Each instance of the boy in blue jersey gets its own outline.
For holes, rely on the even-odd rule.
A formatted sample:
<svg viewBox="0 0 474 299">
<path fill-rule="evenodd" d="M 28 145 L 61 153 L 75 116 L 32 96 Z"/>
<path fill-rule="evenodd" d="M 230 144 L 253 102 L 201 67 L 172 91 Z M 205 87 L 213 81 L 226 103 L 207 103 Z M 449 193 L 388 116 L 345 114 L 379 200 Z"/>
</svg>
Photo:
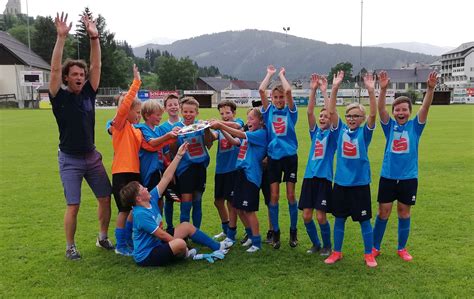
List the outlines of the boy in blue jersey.
<svg viewBox="0 0 474 299">
<path fill-rule="evenodd" d="M 411 100 L 404 96 L 396 98 L 392 105 L 393 118 L 387 113 L 385 100 L 389 79 L 386 72 L 382 71 L 379 75 L 380 87 L 380 93 L 378 107 L 382 127 L 386 140 L 385 148 L 378 193 L 379 208 L 374 227 L 374 243 L 373 254 L 377 257 L 380 253 L 380 247 L 387 223 L 393 205 L 393 201 L 397 200 L 398 222 L 398 254 L 405 262 L 413 259 L 406 249 L 406 244 L 408 239 L 410 227 L 410 214 L 411 206 L 415 205 L 418 182 L 418 147 L 420 138 L 426 123 L 429 109 L 433 100 L 434 90 L 437 80 L 437 72 L 431 72 L 427 80 L 427 90 L 421 107 L 414 119 L 409 120 L 412 110 Z"/>
<path fill-rule="evenodd" d="M 214 204 L 217 210 L 221 220 L 222 232 L 213 237 L 217 239 L 226 237 L 235 242 L 237 215 L 236 209 L 232 207 L 231 203 L 235 181 L 237 155 L 239 151 L 239 147 L 231 143 L 226 139 L 221 131 L 219 130 L 213 132 L 213 140 L 218 142 L 218 146 L 216 159 L 214 199 L 215 198 Z M 224 100 L 219 103 L 217 107 L 221 116 L 222 123 L 230 127 L 237 129 L 241 129 L 244 125 L 242 119 L 235 119 L 236 111 L 236 104 L 228 100 Z M 224 201 L 227 200 L 227 209 Z"/>
<path fill-rule="evenodd" d="M 232 202 L 233 207 L 237 209 L 239 216 L 244 224 L 250 227 L 249 236 L 252 246 L 246 250 L 249 254 L 261 250 L 261 239 L 258 219 L 256 213 L 259 207 L 259 198 L 260 186 L 262 179 L 262 161 L 266 154 L 267 144 L 267 135 L 266 131 L 263 127 L 263 118 L 258 108 L 251 108 L 247 114 L 247 123 L 249 131 L 245 132 L 230 127 L 219 121 L 214 121 L 210 124 L 212 128 L 221 130 L 228 141 L 234 145 L 239 145 L 239 150 L 237 158 L 237 173 L 235 178 L 234 195 Z"/>
<path fill-rule="evenodd" d="M 364 107 L 358 103 L 354 103 L 347 106 L 345 116 L 347 125 L 342 123 L 336 113 L 336 104 L 337 92 L 345 74 L 340 71 L 334 77 L 329 106 L 329 111 L 331 118 L 332 127 L 337 137 L 337 160 L 331 210 L 332 214 L 336 217 L 334 227 L 334 252 L 325 260 L 325 264 L 332 264 L 342 259 L 342 247 L 346 220 L 350 215 L 352 220 L 360 223 L 364 246 L 364 257 L 366 265 L 370 267 L 376 267 L 377 263 L 372 253 L 373 235 L 371 223 L 371 202 L 370 185 L 371 179 L 370 166 L 368 158 L 368 147 L 371 141 L 375 124 L 377 109 L 375 95 L 375 82 L 371 74 L 365 74 L 364 83 L 369 95 L 370 111 L 366 124 L 364 124 L 366 117 Z"/>
<path fill-rule="evenodd" d="M 268 135 L 268 169 L 270 186 L 271 198 L 269 206 L 270 217 L 273 229 L 273 247 L 276 249 L 280 248 L 280 231 L 278 218 L 279 210 L 279 186 L 284 173 L 283 179 L 286 183 L 286 193 L 288 201 L 290 218 L 290 238 L 289 243 L 291 247 L 297 247 L 297 225 L 298 211 L 297 202 L 295 198 L 295 184 L 297 180 L 298 157 L 297 154 L 297 140 L 295 131 L 295 127 L 297 119 L 297 109 L 292 97 L 291 89 L 290 85 L 285 77 L 285 69 L 281 68 L 279 72 L 279 77 L 282 84 L 273 88 L 271 93 L 272 101 L 270 104 L 267 98 L 266 91 L 272 77 L 277 70 L 271 65 L 267 67 L 267 73 L 259 88 L 259 92 L 262 102 L 262 111 Z"/>
<path fill-rule="evenodd" d="M 334 156 L 337 146 L 337 138 L 336 131 L 330 129 L 331 124 L 327 108 L 329 104 L 329 100 L 327 94 L 327 81 L 326 77 L 312 74 L 310 84 L 310 95 L 307 110 L 310 138 L 311 136 L 311 145 L 307 164 L 303 182 L 299 204 L 299 209 L 303 210 L 303 218 L 307 233 L 312 243 L 312 247 L 306 253 L 315 253 L 319 252 L 321 256 L 328 256 L 331 252 L 330 225 L 325 214 L 329 212 L 331 200 L 333 173 L 333 164 Z M 316 92 L 319 87 L 324 97 L 324 105 L 319 114 L 319 127 L 317 126 L 314 111 L 316 103 Z M 313 218 L 313 213 L 316 208 L 316 216 L 321 230 L 321 234 L 323 241 L 323 248 L 321 245 Z"/>
<path fill-rule="evenodd" d="M 189 222 L 192 208 L 192 220 L 195 227 L 200 228 L 202 217 L 202 195 L 205 189 L 206 181 L 206 170 L 210 160 L 208 150 L 212 145 L 212 134 L 209 128 L 178 136 L 178 146 L 186 142 L 189 144 L 189 148 L 178 167 L 176 173 L 178 178 L 179 190 L 181 194 L 181 207 L 180 222 Z M 181 101 L 180 105 L 181 109 L 182 120 L 174 126 L 182 127 L 197 123 L 196 118 L 199 113 L 199 102 L 192 97 L 184 97 Z"/>
<path fill-rule="evenodd" d="M 188 250 L 186 243 L 183 239 L 188 237 L 195 242 L 206 246 L 215 251 L 219 251 L 222 257 L 227 251 L 228 244 L 224 242 L 218 243 L 201 231 L 189 223 L 185 222 L 177 226 L 173 236 L 162 229 L 162 220 L 158 205 L 158 200 L 161 195 L 161 190 L 165 190 L 168 184 L 172 179 L 177 166 L 188 148 L 188 144 L 184 143 L 179 149 L 174 159 L 164 173 L 157 186 L 150 192 L 137 181 L 130 182 L 125 186 L 120 191 L 123 204 L 127 206 L 133 206 L 134 215 L 133 230 L 133 235 L 134 247 L 133 256 L 136 263 L 140 266 L 164 266 L 180 258 L 187 257 L 191 257 L 195 254 L 195 250 Z"/>
</svg>

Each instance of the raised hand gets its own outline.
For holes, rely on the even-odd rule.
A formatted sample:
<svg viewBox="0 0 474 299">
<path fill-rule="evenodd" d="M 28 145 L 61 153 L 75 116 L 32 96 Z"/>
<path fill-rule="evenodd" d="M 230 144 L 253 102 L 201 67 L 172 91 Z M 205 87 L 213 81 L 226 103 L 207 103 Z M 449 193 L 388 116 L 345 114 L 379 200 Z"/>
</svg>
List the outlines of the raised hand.
<svg viewBox="0 0 474 299">
<path fill-rule="evenodd" d="M 64 12 L 62 12 L 60 17 L 58 12 L 57 15 L 54 20 L 56 29 L 57 31 L 57 35 L 63 37 L 67 37 L 67 36 L 69 32 L 72 27 L 72 23 L 71 21 L 68 27 L 67 22 L 68 15 L 67 12 L 65 16 L 64 17 Z"/>
<path fill-rule="evenodd" d="M 387 88 L 390 81 L 390 79 L 386 71 L 381 71 L 379 74 L 379 84 L 381 89 L 385 89 Z"/>
<path fill-rule="evenodd" d="M 86 15 L 83 15 L 82 20 L 84 23 L 86 28 L 87 34 L 88 32 L 89 37 L 95 37 L 99 35 L 98 30 L 96 25 L 96 21 L 90 18 Z"/>
<path fill-rule="evenodd" d="M 365 88 L 370 91 L 375 89 L 375 81 L 373 76 L 372 73 L 368 73 L 370 72 L 366 73 L 364 77 L 363 76 L 364 84 Z"/>
<path fill-rule="evenodd" d="M 285 76 L 285 74 L 286 72 L 284 67 L 281 67 L 279 72 L 279 76 Z"/>
<path fill-rule="evenodd" d="M 268 67 L 267 65 L 267 74 L 271 75 L 271 76 L 275 74 L 276 70 L 274 66 L 273 65 L 269 65 Z"/>
<path fill-rule="evenodd" d="M 336 73 L 338 74 L 334 74 L 333 81 L 333 86 L 335 86 L 339 87 L 343 80 L 344 76 L 344 71 L 341 70 Z"/>
<path fill-rule="evenodd" d="M 317 90 L 317 89 L 319 86 L 320 78 L 318 74 L 313 73 L 311 76 L 310 83 L 310 89 L 313 90 Z"/>
<path fill-rule="evenodd" d="M 327 90 L 328 83 L 327 80 L 326 76 L 320 75 L 319 78 L 319 87 L 321 91 L 322 92 L 326 92 Z"/>
<path fill-rule="evenodd" d="M 434 71 L 430 73 L 428 78 L 427 83 L 428 88 L 432 88 L 431 89 L 435 88 L 435 87 L 437 83 L 437 75 L 436 71 Z"/>
<path fill-rule="evenodd" d="M 133 68 L 134 80 L 136 80 L 141 81 L 140 72 L 139 73 L 138 68 L 134 63 Z"/>
<path fill-rule="evenodd" d="M 189 143 L 185 142 L 178 148 L 177 155 L 182 156 L 185 154 L 188 148 L 188 144 Z"/>
</svg>

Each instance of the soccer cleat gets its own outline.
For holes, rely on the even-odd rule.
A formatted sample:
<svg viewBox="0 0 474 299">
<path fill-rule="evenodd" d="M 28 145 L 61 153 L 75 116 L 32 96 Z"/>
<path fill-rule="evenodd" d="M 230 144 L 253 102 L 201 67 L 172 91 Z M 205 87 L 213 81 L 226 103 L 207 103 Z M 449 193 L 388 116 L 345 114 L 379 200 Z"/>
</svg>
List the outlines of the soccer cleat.
<svg viewBox="0 0 474 299">
<path fill-rule="evenodd" d="M 214 237 L 212 238 L 217 239 L 222 239 L 226 237 L 226 234 L 223 232 L 218 233 L 220 234 L 214 235 Z"/>
<path fill-rule="evenodd" d="M 232 243 L 232 247 L 234 245 L 235 241 L 227 237 L 221 242 Z"/>
<path fill-rule="evenodd" d="M 250 246 L 252 245 L 252 241 L 249 237 L 246 242 L 242 243 L 241 246 L 246 247 Z"/>
<path fill-rule="evenodd" d="M 100 248 L 106 249 L 107 250 L 111 250 L 115 249 L 115 247 L 110 240 L 106 237 L 105 239 L 101 240 L 98 237 L 96 240 L 96 246 Z"/>
<path fill-rule="evenodd" d="M 279 249 L 281 245 L 280 240 L 280 230 L 276 231 L 274 231 L 273 234 L 273 240 L 272 245 L 274 249 Z"/>
<path fill-rule="evenodd" d="M 376 249 L 374 246 L 372 249 L 372 255 L 375 257 L 379 256 L 381 253 L 381 251 Z"/>
<path fill-rule="evenodd" d="M 290 238 L 289 243 L 290 247 L 294 247 L 293 248 L 297 246 L 298 242 L 297 235 L 297 229 L 290 229 Z"/>
<path fill-rule="evenodd" d="M 364 256 L 365 262 L 368 267 L 375 267 L 377 266 L 377 262 L 376 262 L 375 258 L 372 253 L 368 254 L 364 254 Z"/>
<path fill-rule="evenodd" d="M 240 242 L 242 244 L 246 243 L 248 241 L 249 237 L 246 233 Z"/>
<path fill-rule="evenodd" d="M 273 239 L 273 235 L 274 231 L 272 230 L 268 230 L 266 236 L 266 238 L 265 243 L 270 244 L 272 243 Z"/>
<path fill-rule="evenodd" d="M 233 241 L 229 239 L 228 241 L 227 238 L 226 239 L 220 242 L 220 249 L 218 250 L 224 250 L 229 248 L 233 246 L 234 244 L 234 242 Z"/>
<path fill-rule="evenodd" d="M 132 256 L 133 254 L 133 250 L 131 248 L 127 247 L 120 248 L 116 247 L 115 249 L 115 253 L 123 256 Z"/>
<path fill-rule="evenodd" d="M 246 252 L 250 253 L 254 253 L 260 250 L 260 248 L 256 246 L 252 245 L 251 247 L 246 250 Z"/>
<path fill-rule="evenodd" d="M 81 256 L 79 252 L 76 248 L 75 245 L 72 245 L 71 247 L 66 250 L 66 252 L 65 257 L 70 260 L 80 260 L 81 258 Z"/>
<path fill-rule="evenodd" d="M 403 248 L 405 249 L 397 250 L 397 254 L 405 261 L 411 261 L 413 258 L 408 252 L 406 249 L 407 248 Z"/>
<path fill-rule="evenodd" d="M 325 262 L 327 264 L 333 264 L 342 259 L 342 253 L 343 252 L 333 251 L 329 257 L 325 259 L 324 263 Z"/>
<path fill-rule="evenodd" d="M 195 257 L 194 256 L 197 254 L 197 250 L 194 248 L 187 250 L 186 257 L 187 258 L 191 259 Z"/>
<path fill-rule="evenodd" d="M 323 247 L 324 248 L 321 248 L 320 252 L 320 256 L 328 256 L 330 255 L 332 251 L 331 252 L 331 248 L 327 248 Z"/>
<path fill-rule="evenodd" d="M 312 246 L 311 248 L 306 251 L 306 253 L 310 254 L 314 254 L 315 253 L 320 252 L 321 248 L 320 246 Z"/>
</svg>

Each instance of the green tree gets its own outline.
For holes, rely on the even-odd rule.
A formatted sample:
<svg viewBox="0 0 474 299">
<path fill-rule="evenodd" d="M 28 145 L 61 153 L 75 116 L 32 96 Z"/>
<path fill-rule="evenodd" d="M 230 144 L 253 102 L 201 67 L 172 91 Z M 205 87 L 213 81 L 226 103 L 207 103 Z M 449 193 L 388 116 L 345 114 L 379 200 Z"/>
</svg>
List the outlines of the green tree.
<svg viewBox="0 0 474 299">
<path fill-rule="evenodd" d="M 155 89 L 159 89 L 158 80 L 158 75 L 154 73 L 145 73 L 141 74 L 142 83 L 141 88 L 146 89 L 150 89 L 154 90 Z"/>
<path fill-rule="evenodd" d="M 50 62 L 52 54 L 53 46 L 56 40 L 56 29 L 53 20 L 50 16 L 44 17 L 38 16 L 35 22 L 35 33 L 32 37 L 31 44 L 32 50 L 46 61 Z"/>
<path fill-rule="evenodd" d="M 28 26 L 23 24 L 19 24 L 9 29 L 7 32 L 11 35 L 16 39 L 27 46 L 28 48 Z M 35 28 L 30 26 L 30 42 L 31 40 L 31 36 L 35 34 Z"/>
<path fill-rule="evenodd" d="M 352 71 L 353 67 L 352 63 L 348 62 L 342 62 L 335 65 L 337 66 L 332 67 L 328 75 L 328 82 L 331 84 L 335 73 L 336 75 L 337 73 L 337 72 L 341 70 L 344 71 L 344 77 L 343 82 L 351 82 L 352 80 Z"/>
<path fill-rule="evenodd" d="M 166 56 L 162 56 L 157 59 L 158 60 L 155 66 L 155 72 L 158 76 L 159 87 L 162 89 L 174 90 L 175 89 L 191 89 L 194 87 L 195 81 L 197 77 L 197 70 L 192 60 L 187 57 L 178 60 L 171 55 Z"/>
</svg>

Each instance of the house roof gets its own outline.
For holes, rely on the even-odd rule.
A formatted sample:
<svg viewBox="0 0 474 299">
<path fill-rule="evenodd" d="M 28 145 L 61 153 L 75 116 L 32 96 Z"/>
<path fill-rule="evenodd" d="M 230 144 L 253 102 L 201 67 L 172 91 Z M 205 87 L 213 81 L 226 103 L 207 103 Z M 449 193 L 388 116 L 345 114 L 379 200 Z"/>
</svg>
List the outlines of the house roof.
<svg viewBox="0 0 474 299">
<path fill-rule="evenodd" d="M 465 51 L 469 49 L 470 48 L 474 48 L 474 40 L 473 42 L 469 42 L 461 44 L 460 46 L 446 53 L 442 54 L 442 56 L 448 55 L 449 54 L 460 53 Z"/>
<path fill-rule="evenodd" d="M 231 87 L 233 89 L 243 89 L 258 90 L 259 86 L 259 83 L 255 81 L 236 80 L 232 80 L 231 83 L 232 84 Z"/>
<path fill-rule="evenodd" d="M 4 47 L 4 48 L 19 60 L 22 64 L 26 65 L 30 65 L 34 67 L 46 70 L 50 70 L 50 65 L 34 52 L 30 51 L 28 47 L 13 37 L 8 33 L 4 31 L 0 31 L 0 46 Z"/>
<path fill-rule="evenodd" d="M 217 77 L 199 77 L 200 81 L 201 80 L 212 88 L 213 90 L 218 91 L 219 91 L 230 88 L 231 82 L 229 79 L 225 79 Z"/>
</svg>

